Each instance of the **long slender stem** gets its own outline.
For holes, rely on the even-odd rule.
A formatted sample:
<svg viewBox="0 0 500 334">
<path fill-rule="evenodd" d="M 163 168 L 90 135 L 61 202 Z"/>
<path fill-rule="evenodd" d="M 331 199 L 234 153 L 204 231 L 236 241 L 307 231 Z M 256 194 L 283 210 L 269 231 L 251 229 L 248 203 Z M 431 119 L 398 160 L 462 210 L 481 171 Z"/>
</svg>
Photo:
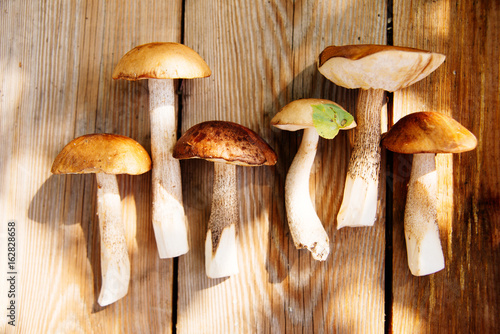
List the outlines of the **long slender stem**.
<svg viewBox="0 0 500 334">
<path fill-rule="evenodd" d="M 239 273 L 237 258 L 236 234 L 239 221 L 239 201 L 238 197 L 235 165 L 214 162 L 214 179 L 211 212 L 208 224 L 208 229 L 205 244 L 205 263 L 207 276 L 211 278 L 216 278 L 228 276 Z"/>
<path fill-rule="evenodd" d="M 381 116 L 381 110 L 384 100 L 384 90 L 379 90 L 370 89 L 368 90 L 361 90 L 358 97 L 356 109 L 356 120 L 357 124 L 355 141 L 349 164 L 344 191 L 343 201 L 337 217 L 338 224 L 337 229 L 348 226 L 372 226 L 376 220 L 378 189 L 381 154 L 380 142 L 381 132 L 380 128 Z"/>
<path fill-rule="evenodd" d="M 404 226 L 409 268 L 413 275 L 418 276 L 427 275 L 438 271 L 444 268 L 444 257 L 440 240 L 437 219 L 437 174 L 435 164 L 435 154 L 415 154 L 414 153 L 405 209 Z"/>
<path fill-rule="evenodd" d="M 319 136 L 317 132 L 314 128 L 306 128 L 304 131 L 302 141 L 298 151 L 291 165 L 286 178 L 285 189 L 285 203 L 289 228 L 295 245 L 297 249 L 306 248 L 311 252 L 314 259 L 324 261 L 328 257 L 329 251 L 329 238 L 315 210 L 311 200 L 309 188 L 309 181 L 311 170 L 316 154 Z"/>
<path fill-rule="evenodd" d="M 98 188 L 97 195 L 101 248 L 101 258 L 102 286 L 98 300 L 98 303 L 102 306 L 110 304 L 120 299 L 127 294 L 130 280 L 130 264 L 123 227 L 120 198 L 116 176 L 102 173 L 96 174 Z"/>
<path fill-rule="evenodd" d="M 174 84 L 173 80 L 167 79 L 149 79 L 151 132 L 151 146 L 153 166 L 152 171 L 152 194 L 153 198 L 152 213 L 153 226 L 160 258 L 172 258 L 189 252 L 186 221 L 183 205 L 180 164 L 178 160 L 172 157 L 173 149 L 177 139 L 177 127 Z"/>
</svg>

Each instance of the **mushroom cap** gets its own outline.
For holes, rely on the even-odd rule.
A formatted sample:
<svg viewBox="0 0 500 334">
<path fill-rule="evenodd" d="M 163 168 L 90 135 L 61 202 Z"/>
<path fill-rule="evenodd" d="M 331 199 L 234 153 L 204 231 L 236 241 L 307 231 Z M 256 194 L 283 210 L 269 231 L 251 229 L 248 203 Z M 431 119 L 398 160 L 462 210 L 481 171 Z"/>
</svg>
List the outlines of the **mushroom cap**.
<svg viewBox="0 0 500 334">
<path fill-rule="evenodd" d="M 383 45 L 348 45 L 346 46 L 330 46 L 324 49 L 319 56 L 318 69 L 326 78 L 338 85 L 346 88 L 379 89 L 392 92 L 407 87 L 429 75 L 445 61 L 445 55 L 412 48 Z"/>
<path fill-rule="evenodd" d="M 95 173 L 118 174 L 129 174 L 136 175 L 144 173 L 151 169 L 151 160 L 149 155 L 145 149 L 137 142 L 129 137 L 112 134 L 88 134 L 77 138 L 68 143 L 57 156 L 53 163 L 51 171 L 54 174 L 78 174 Z"/>
<path fill-rule="evenodd" d="M 206 121 L 193 126 L 183 134 L 174 147 L 173 157 L 177 159 L 184 159 L 199 158 L 216 162 L 222 162 L 245 166 L 274 165 L 277 161 L 277 156 L 273 149 L 257 134 L 253 131 L 239 124 L 225 121 Z"/>
<path fill-rule="evenodd" d="M 404 154 L 427 153 L 458 153 L 473 150 L 477 144 L 477 139 L 473 134 L 459 123 L 450 117 L 436 112 L 417 112 L 405 116 L 398 121 L 383 137 L 382 144 L 388 149 L 395 152 Z"/>
<path fill-rule="evenodd" d="M 333 104 L 345 111 L 346 110 L 333 101 L 325 99 L 306 98 L 304 99 L 299 99 L 291 102 L 286 105 L 275 115 L 271 121 L 271 125 L 272 125 L 282 130 L 293 131 L 301 130 L 307 128 L 314 128 L 313 119 L 313 105 L 326 104 Z M 339 129 L 346 130 L 356 127 L 356 123 L 353 121 L 349 126 Z"/>
<path fill-rule="evenodd" d="M 211 75 L 211 71 L 207 64 L 196 51 L 182 44 L 170 42 L 161 43 L 157 42 L 140 45 L 127 52 L 120 60 L 113 71 L 113 79 L 137 80 L 142 79 L 174 79 L 183 78 L 187 79 L 196 78 L 207 77 Z"/>
</svg>

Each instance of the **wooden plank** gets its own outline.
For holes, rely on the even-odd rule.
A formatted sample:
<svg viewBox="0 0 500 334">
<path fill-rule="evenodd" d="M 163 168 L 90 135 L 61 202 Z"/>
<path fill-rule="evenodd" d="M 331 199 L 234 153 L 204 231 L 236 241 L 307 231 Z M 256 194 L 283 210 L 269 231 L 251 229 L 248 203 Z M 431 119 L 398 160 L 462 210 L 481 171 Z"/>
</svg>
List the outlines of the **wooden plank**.
<svg viewBox="0 0 500 334">
<path fill-rule="evenodd" d="M 179 280 L 178 329 L 179 333 L 228 332 L 282 333 L 287 332 L 383 332 L 384 286 L 384 227 L 383 220 L 384 200 L 381 200 L 381 220 L 372 228 L 347 229 L 336 231 L 336 215 L 340 205 L 349 152 L 348 134 L 342 133 L 333 141 L 321 140 L 311 179 L 311 189 L 319 216 L 323 221 L 331 240 L 331 254 L 325 264 L 314 261 L 306 250 L 297 251 L 290 238 L 285 216 L 283 190 L 286 173 L 300 142 L 300 134 L 282 132 L 269 126 L 269 121 L 280 108 L 293 100 L 304 97 L 321 97 L 334 99 L 349 110 L 354 111 L 356 92 L 335 87 L 316 71 L 316 58 L 326 46 L 333 44 L 385 43 L 386 1 L 310 1 L 293 3 L 289 1 L 225 1 L 186 2 L 185 25 L 185 43 L 200 53 L 212 68 L 211 78 L 183 82 L 183 132 L 198 122 L 214 119 L 235 121 L 256 131 L 274 147 L 280 157 L 276 167 L 238 168 L 241 200 L 240 210 L 241 222 L 238 241 L 240 273 L 230 278 L 213 280 L 206 277 L 204 267 L 204 242 L 210 207 L 213 168 L 207 161 L 182 161 L 185 203 L 190 227 L 191 252 L 179 259 Z"/>
<path fill-rule="evenodd" d="M 500 302 L 498 242 L 500 214 L 500 171 L 498 163 L 500 156 L 498 124 L 500 119 L 499 82 L 499 5 L 498 1 L 457 2 L 453 1 L 406 1 L 394 0 L 394 44 L 414 47 L 444 53 L 447 57 L 446 62 L 430 77 L 409 88 L 394 94 L 394 122 L 407 113 L 422 110 L 432 110 L 452 116 L 475 134 L 479 141 L 476 151 L 454 155 L 439 155 L 437 159 L 438 179 L 439 223 L 441 239 L 445 256 L 445 269 L 435 274 L 420 278 L 411 276 L 408 269 L 402 223 L 411 156 L 394 155 L 395 184 L 394 188 L 393 277 L 392 330 L 396 333 L 418 332 L 427 333 L 461 332 L 480 333 L 498 333 L 498 315 L 500 311 Z"/>
<path fill-rule="evenodd" d="M 127 242 L 131 258 L 132 272 L 129 293 L 125 298 L 103 309 L 96 302 L 100 286 L 100 259 L 95 198 L 96 188 L 93 176 L 51 176 L 50 169 L 53 159 L 67 142 L 79 135 L 95 132 L 110 132 L 131 136 L 150 150 L 147 83 L 113 82 L 111 78 L 113 67 L 124 53 L 137 44 L 156 40 L 181 41 L 181 1 L 156 2 L 152 1 L 1 1 L 0 6 L 0 28 L 2 35 L 0 46 L 1 135 L 3 146 L 0 156 L 2 238 L 9 218 L 17 222 L 17 320 L 15 328 L 6 324 L 4 314 L 0 319 L 0 331 L 28 333 L 85 332 L 108 333 L 125 332 L 138 333 L 171 332 L 172 277 L 172 261 L 159 261 L 150 220 L 150 173 L 138 177 L 120 176 L 119 183 L 122 200 Z M 1 240 L 1 306 L 5 311 L 5 243 Z"/>
</svg>

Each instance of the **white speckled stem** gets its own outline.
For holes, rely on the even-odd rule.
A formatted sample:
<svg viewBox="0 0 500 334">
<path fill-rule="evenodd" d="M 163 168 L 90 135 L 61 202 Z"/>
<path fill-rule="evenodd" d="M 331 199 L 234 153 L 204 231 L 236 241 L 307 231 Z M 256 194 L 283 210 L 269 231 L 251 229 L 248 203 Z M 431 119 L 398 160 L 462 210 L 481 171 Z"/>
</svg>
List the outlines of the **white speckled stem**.
<svg viewBox="0 0 500 334">
<path fill-rule="evenodd" d="M 213 193 L 210 218 L 209 218 L 207 235 L 205 245 L 205 263 L 207 276 L 211 278 L 219 278 L 233 275 L 238 273 L 236 234 L 239 221 L 239 202 L 237 189 L 236 170 L 236 165 L 214 162 L 214 176 Z"/>
<path fill-rule="evenodd" d="M 338 229 L 348 226 L 352 227 L 363 226 L 373 226 L 376 219 L 377 213 L 378 190 L 381 154 L 380 142 L 381 132 L 381 110 L 384 100 L 384 90 L 378 90 L 370 89 L 360 91 L 357 101 L 356 112 L 356 120 L 357 124 L 354 147 L 350 158 L 344 191 L 343 200 L 337 217 Z"/>
<path fill-rule="evenodd" d="M 302 141 L 288 172 L 285 185 L 285 202 L 288 222 L 290 231 L 295 245 L 297 249 L 306 248 L 311 252 L 314 259 L 324 261 L 328 257 L 329 251 L 329 238 L 315 210 L 311 200 L 309 188 L 309 180 L 312 166 L 315 158 L 319 136 L 317 132 L 314 128 L 306 128 L 304 131 Z"/>
<path fill-rule="evenodd" d="M 151 132 L 152 170 L 152 220 L 159 254 L 160 258 L 170 258 L 186 254 L 189 250 L 186 221 L 183 207 L 180 164 L 178 160 L 173 158 L 173 148 L 177 140 L 177 114 L 175 104 L 175 93 L 173 80 L 167 79 L 149 79 Z"/>
<path fill-rule="evenodd" d="M 130 280 L 130 263 L 124 233 L 124 228 L 122 220 L 121 203 L 116 176 L 102 173 L 96 174 L 98 188 L 97 193 L 98 215 L 99 219 L 101 259 L 102 285 L 98 301 L 101 306 L 105 306 L 115 302 L 123 297 L 127 294 Z"/>
<path fill-rule="evenodd" d="M 431 274 L 444 268 L 444 257 L 440 240 L 437 219 L 437 174 L 435 166 L 435 154 L 414 154 L 413 158 L 411 174 L 409 183 L 405 210 L 404 223 L 404 227 L 409 267 L 412 274 L 416 276 L 421 276 Z"/>
</svg>

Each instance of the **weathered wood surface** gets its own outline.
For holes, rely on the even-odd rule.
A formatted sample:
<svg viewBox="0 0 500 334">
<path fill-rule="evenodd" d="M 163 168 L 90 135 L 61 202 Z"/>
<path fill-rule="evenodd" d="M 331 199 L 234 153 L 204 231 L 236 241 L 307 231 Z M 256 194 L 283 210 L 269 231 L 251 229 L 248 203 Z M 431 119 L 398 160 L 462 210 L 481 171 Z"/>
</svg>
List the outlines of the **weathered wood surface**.
<svg viewBox="0 0 500 334">
<path fill-rule="evenodd" d="M 437 111 L 451 116 L 473 132 L 478 140 L 477 150 L 456 155 L 446 154 L 437 155 L 439 215 L 440 234 L 445 258 L 445 269 L 433 275 L 418 278 L 411 276 L 407 269 L 406 254 L 402 224 L 411 157 L 394 154 L 393 249 L 392 328 L 395 333 L 421 332 L 426 333 L 493 333 L 499 330 L 498 320 L 500 297 L 499 249 L 500 207 L 500 133 L 499 129 L 500 113 L 499 61 L 500 50 L 497 42 L 500 38 L 500 3 L 496 1 L 414 1 L 394 0 L 394 44 L 432 50 L 447 55 L 446 62 L 427 79 L 394 95 L 394 121 L 411 112 L 423 110 Z"/>
<path fill-rule="evenodd" d="M 241 223 L 238 242 L 240 274 L 229 279 L 209 280 L 204 274 L 204 242 L 210 206 L 213 167 L 207 162 L 187 161 L 183 163 L 184 197 L 191 230 L 192 252 L 179 260 L 179 285 L 178 330 L 185 333 L 220 332 L 262 333 L 307 332 L 383 332 L 384 284 L 384 225 L 381 219 L 374 228 L 336 230 L 336 215 L 340 205 L 349 151 L 348 137 L 344 132 L 332 141 L 321 140 L 311 179 L 311 189 L 319 216 L 322 220 L 330 237 L 332 253 L 325 263 L 315 262 L 307 250 L 297 251 L 293 245 L 286 222 L 283 193 L 286 173 L 300 142 L 301 132 L 290 133 L 270 128 L 270 120 L 281 107 L 297 98 L 312 97 L 331 98 L 353 111 L 354 92 L 334 88 L 316 69 L 317 56 L 325 47 L 332 44 L 385 43 L 385 3 L 381 1 L 361 1 L 354 6 L 348 1 L 333 3 L 329 1 L 304 2 L 276 1 L 272 2 L 238 1 L 234 2 L 205 1 L 187 4 L 185 22 L 185 44 L 194 46 L 209 63 L 213 71 L 211 79 L 192 83 L 184 80 L 183 131 L 201 121 L 215 119 L 235 121 L 256 131 L 274 147 L 279 157 L 276 167 L 239 168 Z"/>
<path fill-rule="evenodd" d="M 0 331 L 30 333 L 65 333 L 172 332 L 172 307 L 173 261 L 158 259 L 151 223 L 150 206 L 150 173 L 139 176 L 119 176 L 127 243 L 131 260 L 131 284 L 127 298 L 103 309 L 96 303 L 101 284 L 100 255 L 96 198 L 96 184 L 94 175 L 69 175 L 51 176 L 50 169 L 53 159 L 66 143 L 80 135 L 97 132 L 110 132 L 132 137 L 150 150 L 147 83 L 113 82 L 111 76 L 114 66 L 123 54 L 135 45 L 153 40 L 181 41 L 182 1 L 155 2 L 89 1 L 2 1 L 0 5 L 1 119 L 1 227 L 5 234 L 8 218 L 17 222 L 17 324 L 15 328 L 6 325 L 5 305 L 6 244 L 1 240 L 1 302 Z"/>
<path fill-rule="evenodd" d="M 93 332 L 98 333 L 223 333 L 293 333 L 446 332 L 496 332 L 500 305 L 498 244 L 500 215 L 499 134 L 499 1 L 405 1 L 401 0 L 271 1 L 50 1 L 4 1 L 0 2 L 0 127 L 2 143 L 0 159 L 0 308 L 7 304 L 6 222 L 16 220 L 17 246 L 16 328 L 9 326 L 3 310 L 0 316 L 0 332 L 41 333 Z M 340 204 L 353 133 L 342 132 L 332 141 L 321 139 L 310 183 L 316 209 L 330 237 L 331 254 L 325 263 L 315 262 L 306 250 L 296 251 L 286 224 L 283 194 L 285 176 L 300 142 L 301 134 L 270 128 L 269 121 L 284 104 L 303 97 L 319 97 L 333 99 L 352 112 L 358 92 L 337 87 L 322 77 L 316 69 L 316 58 L 326 45 L 388 43 L 387 22 L 392 13 L 393 44 L 423 48 L 448 55 L 445 64 L 425 80 L 394 95 L 390 102 L 389 125 L 407 113 L 423 108 L 449 114 L 470 129 L 480 140 L 476 152 L 438 157 L 440 225 L 446 260 L 445 271 L 418 279 L 408 273 L 402 224 L 405 196 L 411 156 L 389 155 L 393 162 L 380 189 L 380 216 L 374 227 L 336 230 L 336 217 Z M 279 154 L 276 167 L 238 168 L 241 225 L 238 238 L 240 273 L 232 278 L 211 280 L 204 273 L 204 239 L 210 208 L 213 165 L 204 161 L 182 161 L 184 199 L 189 223 L 191 252 L 175 261 L 158 259 L 150 218 L 150 174 L 118 177 L 133 275 L 128 296 L 103 309 L 96 302 L 101 282 L 94 176 L 50 176 L 50 165 L 61 148 L 74 137 L 93 132 L 111 132 L 132 137 L 150 150 L 147 82 L 113 82 L 110 73 L 121 56 L 133 46 L 152 41 L 180 41 L 198 51 L 213 70 L 210 78 L 183 81 L 179 87 L 181 113 L 179 133 L 202 121 L 216 119 L 238 122 L 258 132 Z M 390 189 L 388 231 L 385 219 L 385 184 Z M 392 238 L 386 246 L 386 231 Z"/>
</svg>

